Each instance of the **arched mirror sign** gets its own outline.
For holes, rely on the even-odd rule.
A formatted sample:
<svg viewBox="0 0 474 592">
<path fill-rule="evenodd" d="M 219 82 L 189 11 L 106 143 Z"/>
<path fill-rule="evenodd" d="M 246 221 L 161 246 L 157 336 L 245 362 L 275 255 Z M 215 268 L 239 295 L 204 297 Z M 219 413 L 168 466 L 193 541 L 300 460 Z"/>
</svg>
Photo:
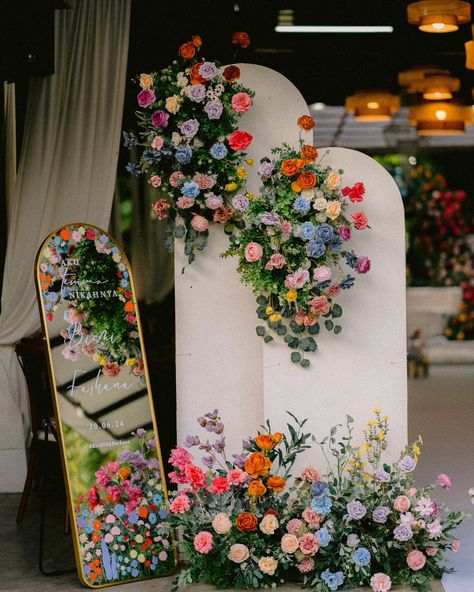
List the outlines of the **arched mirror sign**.
<svg viewBox="0 0 474 592">
<path fill-rule="evenodd" d="M 52 388 L 69 504 L 71 509 L 76 556 L 80 577 L 85 586 L 96 587 L 170 574 L 177 563 L 170 538 L 163 526 L 167 496 L 161 455 L 132 273 L 126 256 L 110 235 L 95 226 L 78 223 L 63 226 L 50 235 L 41 246 L 37 256 L 36 277 L 44 333 L 47 344 Z"/>
</svg>

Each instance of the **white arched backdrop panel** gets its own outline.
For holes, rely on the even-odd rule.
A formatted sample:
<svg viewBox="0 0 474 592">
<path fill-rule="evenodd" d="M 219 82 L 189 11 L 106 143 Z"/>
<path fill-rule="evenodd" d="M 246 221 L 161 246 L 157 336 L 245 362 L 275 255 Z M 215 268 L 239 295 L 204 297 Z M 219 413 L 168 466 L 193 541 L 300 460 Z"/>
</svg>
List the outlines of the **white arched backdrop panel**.
<svg viewBox="0 0 474 592">
<path fill-rule="evenodd" d="M 319 349 L 315 354 L 310 354 L 311 366 L 305 370 L 289 361 L 290 349 L 278 338 L 264 347 L 264 411 L 276 426 L 285 421 L 285 411 L 290 410 L 301 418 L 310 418 L 306 427 L 320 439 L 328 434 L 331 426 L 344 422 L 347 413 L 356 420 L 356 436 L 362 436 L 360 429 L 370 417 L 373 408 L 379 405 L 391 421 L 389 456 L 393 459 L 407 442 L 406 309 L 405 298 L 405 234 L 403 204 L 398 188 L 389 173 L 371 157 L 357 151 L 343 148 L 317 148 L 324 163 L 343 170 L 343 185 L 351 185 L 361 180 L 367 188 L 363 203 L 350 204 L 349 210 L 363 210 L 367 215 L 371 228 L 363 231 L 353 230 L 349 246 L 359 255 L 367 255 L 371 260 L 373 269 L 366 275 L 359 275 L 354 287 L 341 293 L 338 299 L 343 309 L 343 317 L 339 320 L 344 329 L 339 335 L 329 334 L 323 326 L 317 338 Z M 322 464 L 324 458 L 316 452 L 316 456 Z"/>
<path fill-rule="evenodd" d="M 181 442 L 187 434 L 194 434 L 197 430 L 196 417 L 215 408 L 220 409 L 226 428 L 228 450 L 240 452 L 242 438 L 254 433 L 264 418 L 263 391 L 263 366 L 262 339 L 256 336 L 255 327 L 257 323 L 255 298 L 250 287 L 243 286 L 236 270 L 237 260 L 223 259 L 219 255 L 228 247 L 228 239 L 221 226 L 212 225 L 206 250 L 198 253 L 192 265 L 186 266 L 182 242 L 177 241 L 175 247 L 176 344 L 177 406 L 178 438 Z M 255 165 L 249 168 L 247 187 L 250 192 L 256 193 L 261 185 L 257 172 L 259 161 L 263 156 L 271 156 L 270 149 L 283 142 L 298 143 L 299 131 L 296 123 L 298 116 L 309 113 L 306 102 L 293 84 L 279 73 L 262 66 L 251 64 L 239 64 L 241 71 L 240 82 L 255 91 L 254 106 L 241 119 L 239 127 L 253 135 L 254 139 L 248 150 L 248 158 L 254 159 Z"/>
<path fill-rule="evenodd" d="M 13 347 L 20 339 L 36 331 L 40 327 L 33 276 L 33 267 L 37 250 L 44 238 L 58 226 L 73 221 L 83 221 L 107 228 L 113 197 L 119 147 L 127 64 L 130 0 L 69 0 L 71 10 L 56 10 L 56 55 L 55 74 L 47 78 L 33 80 L 30 86 L 22 151 L 10 215 L 6 262 L 2 295 L 2 311 L 0 319 L 0 491 L 22 491 L 26 467 L 25 442 L 29 431 L 27 393 L 25 381 Z"/>
</svg>

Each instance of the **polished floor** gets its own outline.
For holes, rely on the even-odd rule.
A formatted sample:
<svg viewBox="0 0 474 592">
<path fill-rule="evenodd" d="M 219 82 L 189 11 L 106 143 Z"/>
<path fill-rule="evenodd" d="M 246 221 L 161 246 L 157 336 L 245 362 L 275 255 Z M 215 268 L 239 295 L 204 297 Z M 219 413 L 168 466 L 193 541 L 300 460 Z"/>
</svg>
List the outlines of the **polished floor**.
<svg viewBox="0 0 474 592">
<path fill-rule="evenodd" d="M 431 482 L 439 472 L 446 472 L 454 479 L 453 491 L 443 493 L 440 497 L 446 500 L 451 507 L 468 511 L 474 510 L 468 495 L 468 489 L 474 485 L 474 366 L 433 366 L 429 378 L 409 381 L 409 395 L 410 438 L 414 439 L 421 433 L 426 444 L 416 473 L 420 484 Z M 1 494 L 0 501 L 0 590 L 7 592 L 63 592 L 84 590 L 75 574 L 47 577 L 40 574 L 37 564 L 38 548 L 39 496 L 32 497 L 24 523 L 16 525 L 15 518 L 19 498 L 19 494 Z M 70 537 L 63 534 L 64 517 L 63 512 L 64 505 L 61 499 L 52 495 L 47 497 L 47 526 L 45 554 L 45 566 L 48 571 L 74 567 L 72 547 Z M 442 580 L 446 592 L 474 592 L 474 519 L 460 528 L 459 534 L 462 544 L 460 552 L 451 558 L 458 572 Z M 172 578 L 150 580 L 126 585 L 127 592 L 168 592 L 171 588 Z M 204 592 L 209 587 L 193 586 L 192 592 Z M 57 489 L 52 480 L 51 491 Z M 297 587 L 287 587 L 293 591 Z"/>
</svg>

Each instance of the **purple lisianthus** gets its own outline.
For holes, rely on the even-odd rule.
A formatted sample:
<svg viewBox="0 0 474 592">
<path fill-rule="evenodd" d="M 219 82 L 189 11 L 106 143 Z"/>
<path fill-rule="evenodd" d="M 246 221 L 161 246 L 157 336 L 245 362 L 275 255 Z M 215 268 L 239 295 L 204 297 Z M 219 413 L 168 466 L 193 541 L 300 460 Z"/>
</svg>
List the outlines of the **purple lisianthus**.
<svg viewBox="0 0 474 592">
<path fill-rule="evenodd" d="M 181 132 L 186 138 L 191 138 L 195 136 L 199 128 L 199 122 L 195 119 L 189 119 L 178 126 Z"/>
<path fill-rule="evenodd" d="M 355 520 L 360 520 L 366 515 L 367 511 L 364 505 L 358 500 L 355 500 L 348 503 L 346 507 L 349 518 Z"/>
<path fill-rule="evenodd" d="M 415 459 L 407 455 L 401 459 L 399 463 L 399 467 L 403 472 L 408 473 L 412 472 L 415 468 L 417 463 Z"/>
<path fill-rule="evenodd" d="M 338 229 L 339 234 L 344 241 L 346 241 L 350 240 L 351 236 L 351 231 L 350 227 L 344 226 L 340 226 Z"/>
<path fill-rule="evenodd" d="M 198 436 L 187 435 L 185 441 L 185 446 L 188 448 L 199 445 L 200 444 L 200 440 Z"/>
<path fill-rule="evenodd" d="M 241 194 L 236 194 L 232 200 L 232 204 L 235 209 L 240 212 L 244 212 L 248 209 L 249 203 L 250 203 L 248 198 Z"/>
<path fill-rule="evenodd" d="M 156 101 L 156 97 L 154 91 L 150 89 L 143 89 L 138 95 L 137 97 L 138 103 L 140 107 L 145 108 L 149 106 L 155 102 Z"/>
<path fill-rule="evenodd" d="M 268 178 L 272 175 L 274 168 L 274 164 L 268 161 L 262 162 L 258 170 L 258 174 L 263 178 Z"/>
<path fill-rule="evenodd" d="M 409 540 L 413 537 L 413 532 L 410 526 L 406 524 L 400 524 L 393 530 L 394 538 L 399 541 L 404 542 L 408 541 Z"/>
<path fill-rule="evenodd" d="M 384 524 L 387 520 L 388 517 L 390 513 L 390 509 L 388 507 L 384 506 L 378 506 L 372 513 L 372 517 L 375 523 Z"/>
<path fill-rule="evenodd" d="M 199 103 L 203 101 L 206 95 L 206 90 L 205 86 L 201 84 L 193 85 L 187 88 L 187 95 L 190 100 L 194 102 Z"/>
<path fill-rule="evenodd" d="M 390 474 L 384 470 L 382 469 L 377 469 L 374 473 L 374 475 L 377 480 L 382 483 L 386 483 L 390 482 Z"/>
<path fill-rule="evenodd" d="M 221 101 L 213 100 L 207 102 L 204 108 L 204 110 L 207 115 L 209 120 L 217 120 L 221 117 L 223 110 L 223 105 Z"/>
<path fill-rule="evenodd" d="M 218 73 L 218 70 L 214 62 L 204 62 L 200 65 L 199 70 L 199 74 L 206 80 L 210 80 L 214 78 Z"/>
<path fill-rule="evenodd" d="M 280 216 L 277 214 L 270 212 L 265 212 L 261 217 L 261 222 L 266 225 L 275 225 L 279 224 L 280 220 Z"/>
<path fill-rule="evenodd" d="M 159 128 L 165 128 L 168 126 L 169 118 L 169 114 L 162 110 L 157 110 L 155 111 L 154 111 L 151 117 L 151 121 L 153 126 Z"/>
<path fill-rule="evenodd" d="M 362 274 L 366 273 L 370 270 L 371 266 L 371 262 L 369 258 L 366 256 L 362 256 L 357 258 L 356 267 L 357 272 Z"/>
</svg>

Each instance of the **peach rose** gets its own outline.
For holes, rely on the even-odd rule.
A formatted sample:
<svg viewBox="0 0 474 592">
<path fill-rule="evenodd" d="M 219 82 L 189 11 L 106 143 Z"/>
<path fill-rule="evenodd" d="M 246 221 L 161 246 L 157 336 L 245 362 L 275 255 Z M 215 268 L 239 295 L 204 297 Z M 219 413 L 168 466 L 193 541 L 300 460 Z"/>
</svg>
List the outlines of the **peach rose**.
<svg viewBox="0 0 474 592">
<path fill-rule="evenodd" d="M 278 561 L 272 557 L 263 557 L 258 561 L 258 565 L 261 571 L 266 574 L 272 576 L 275 572 L 278 566 Z"/>
<path fill-rule="evenodd" d="M 407 563 L 410 568 L 414 571 L 421 570 L 425 566 L 426 562 L 426 557 L 422 552 L 418 550 L 414 550 L 409 553 L 407 557 Z"/>
<path fill-rule="evenodd" d="M 267 489 L 261 480 L 257 479 L 250 482 L 249 486 L 247 491 L 250 496 L 255 497 L 260 497 L 264 495 L 266 493 Z"/>
<path fill-rule="evenodd" d="M 281 543 L 281 548 L 284 553 L 293 554 L 299 547 L 299 542 L 297 537 L 293 534 L 288 533 L 282 536 Z"/>
<path fill-rule="evenodd" d="M 257 530 L 258 520 L 257 516 L 249 512 L 243 512 L 237 517 L 236 524 L 237 528 L 242 532 L 252 532 Z"/>
<path fill-rule="evenodd" d="M 243 544 L 236 543 L 230 547 L 228 555 L 228 559 L 235 563 L 241 564 L 249 558 L 250 554 L 249 550 L 247 546 Z"/>
<path fill-rule="evenodd" d="M 196 215 L 191 219 L 191 224 L 192 228 L 198 232 L 204 232 L 208 230 L 208 226 L 209 224 L 207 219 L 202 216 L 198 215 Z"/>
<path fill-rule="evenodd" d="M 167 98 L 165 103 L 165 107 L 167 111 L 173 114 L 175 114 L 179 111 L 180 107 L 180 104 L 179 97 L 173 95 Z"/>
<path fill-rule="evenodd" d="M 153 84 L 153 77 L 149 74 L 141 73 L 139 79 L 139 84 L 142 89 L 150 89 L 150 88 Z"/>
<path fill-rule="evenodd" d="M 228 515 L 223 512 L 219 512 L 214 518 L 212 522 L 212 526 L 217 534 L 227 534 L 230 530 L 232 525 Z"/>
<path fill-rule="evenodd" d="M 264 454 L 259 452 L 255 452 L 249 457 L 245 463 L 244 467 L 246 472 L 254 479 L 263 476 L 263 477 L 267 476 L 271 467 L 272 463 Z"/>
<path fill-rule="evenodd" d="M 259 435 L 258 435 L 255 442 L 258 448 L 259 448 L 266 451 L 273 449 L 276 443 L 275 442 L 272 436 L 268 434 L 261 434 Z"/>
<path fill-rule="evenodd" d="M 278 519 L 272 514 L 265 515 L 260 523 L 259 527 L 262 532 L 267 535 L 273 535 L 279 526 Z"/>
<path fill-rule="evenodd" d="M 329 189 L 333 190 L 337 189 L 340 185 L 341 181 L 341 176 L 338 171 L 331 171 L 331 172 L 326 179 L 325 184 Z"/>
<path fill-rule="evenodd" d="M 298 174 L 298 168 L 295 160 L 293 159 L 285 159 L 281 164 L 281 170 L 282 174 L 288 177 L 294 176 L 294 175 Z"/>
<path fill-rule="evenodd" d="M 332 220 L 334 220 L 340 215 L 341 211 L 341 203 L 338 201 L 334 200 L 329 202 L 326 208 L 326 213 L 328 217 Z"/>
<path fill-rule="evenodd" d="M 263 254 L 263 249 L 260 244 L 255 242 L 251 242 L 246 245 L 245 250 L 245 259 L 250 263 L 256 262 L 262 258 Z"/>
<path fill-rule="evenodd" d="M 404 513 L 408 511 L 411 505 L 410 499 L 406 496 L 402 495 L 397 497 L 394 501 L 394 508 L 398 511 Z"/>
<path fill-rule="evenodd" d="M 267 481 L 267 487 L 278 493 L 283 491 L 285 489 L 286 483 L 285 479 L 279 476 L 270 476 Z"/>
</svg>

